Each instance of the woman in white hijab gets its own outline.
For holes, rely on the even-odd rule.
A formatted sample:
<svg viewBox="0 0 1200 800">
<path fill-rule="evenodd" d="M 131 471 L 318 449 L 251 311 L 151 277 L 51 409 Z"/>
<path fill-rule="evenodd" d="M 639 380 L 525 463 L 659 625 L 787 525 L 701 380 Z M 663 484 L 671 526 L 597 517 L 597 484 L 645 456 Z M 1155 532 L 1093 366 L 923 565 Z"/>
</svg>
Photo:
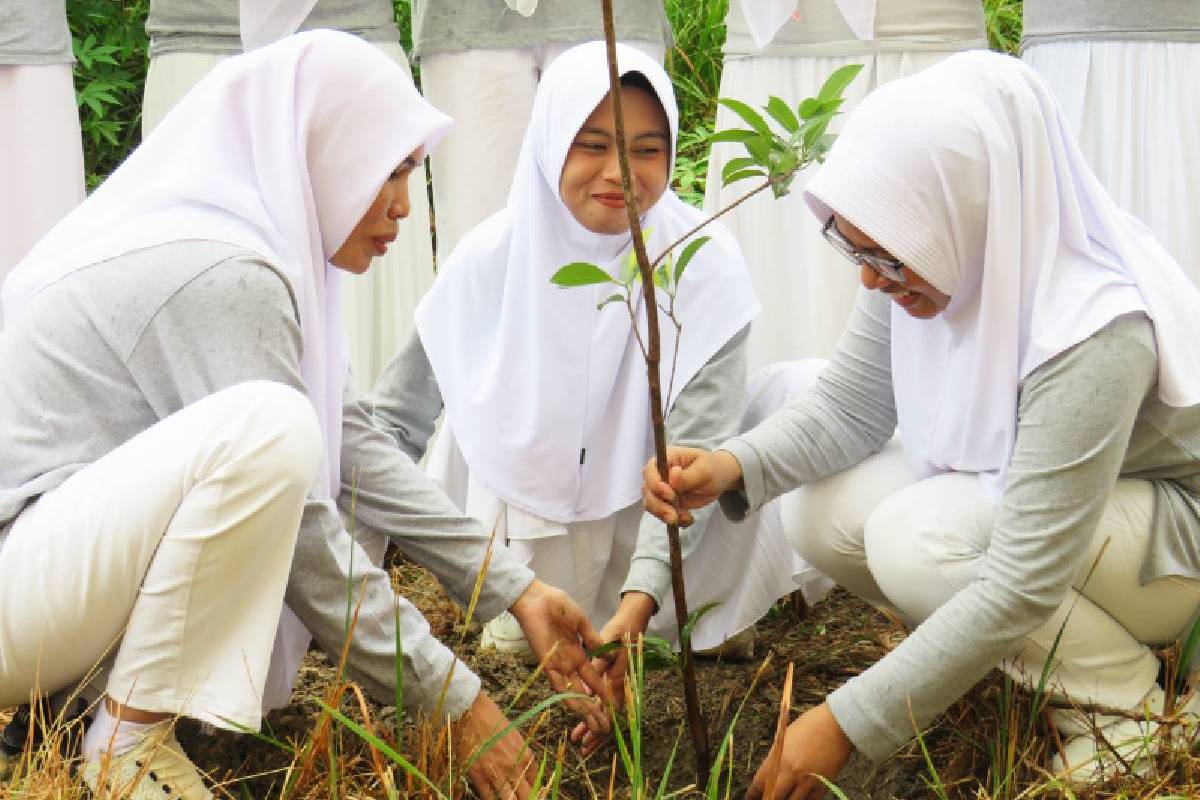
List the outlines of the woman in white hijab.
<svg viewBox="0 0 1200 800">
<path fill-rule="evenodd" d="M 1064 742 L 1051 767 L 1074 785 L 1146 765 L 1160 739 L 1137 717 L 1164 711 L 1158 661 L 1149 645 L 1182 637 L 1200 604 L 1200 393 L 1200 294 L 1144 226 L 1119 209 L 1090 172 L 1046 85 L 1030 68 L 1007 56 L 966 53 L 876 91 L 853 113 L 825 165 L 807 188 L 806 199 L 833 246 L 859 265 L 864 289 L 839 351 L 810 394 L 714 452 L 672 450 L 670 486 L 645 470 L 647 506 L 665 519 L 715 499 L 734 517 L 798 486 L 790 530 L 800 554 L 860 597 L 895 610 L 915 628 L 898 648 L 794 722 L 783 744 L 784 773 L 776 797 L 814 797 L 825 791 L 809 772 L 834 778 L 854 746 L 876 760 L 889 755 L 1001 661 L 1013 674 L 1036 683 L 1056 644 L 1048 685 L 1058 696 L 1130 711 L 1129 718 L 1097 716 L 1095 724 L 1113 748 L 1096 742 L 1080 712 L 1051 712 Z M 761 770 L 749 795 L 762 796 Z M 898 426 L 902 446 L 886 445 Z"/>
<path fill-rule="evenodd" d="M 171 733 L 170 717 L 184 714 L 224 728 L 257 727 L 268 690 L 268 668 L 283 598 L 328 652 L 342 651 L 346 586 L 362 590 L 361 609 L 348 651 L 350 672 L 380 699 L 394 697 L 399 658 L 411 709 L 457 719 L 458 752 L 468 752 L 505 722 L 472 673 L 432 637 L 418 611 L 392 593 L 389 575 L 374 567 L 337 516 L 355 498 L 358 521 L 396 539 L 443 578 L 451 594 L 465 601 L 486 558 L 488 533 L 460 514 L 366 417 L 348 384 L 337 288 L 340 271 L 362 272 L 385 250 L 408 211 L 407 178 L 451 122 L 425 102 L 395 62 L 351 35 L 325 31 L 301 34 L 217 66 L 92 197 L 48 234 L 6 280 L 2 295 L 10 323 L 0 342 L 0 689 L 0 706 L 21 702 L 36 688 L 55 691 L 81 678 L 118 638 L 99 712 L 84 741 L 85 780 L 145 797 L 210 797 Z M 485 606 L 512 609 L 542 653 L 556 646 L 586 666 L 579 635 L 596 641 L 579 608 L 501 551 L 492 560 L 481 598 Z M 483 794 L 529 791 L 522 737 L 512 731 L 475 764 L 472 775 Z M 571 666 L 551 660 L 549 670 L 573 681 Z M 530 623 L 530 619 L 565 619 L 566 626 Z"/>
<path fill-rule="evenodd" d="M 430 468 L 464 509 L 498 532 L 541 578 L 564 589 L 582 605 L 607 641 L 646 631 L 656 608 L 672 609 L 665 529 L 640 507 L 639 469 L 652 450 L 645 368 L 636 340 L 644 336 L 640 289 L 634 293 L 639 333 L 620 302 L 599 309 L 613 284 L 563 290 L 551 285 L 550 276 L 569 262 L 590 261 L 618 276 L 631 246 L 616 154 L 604 44 L 596 41 L 567 50 L 542 77 L 506 207 L 470 232 L 455 249 L 417 313 L 417 336 L 383 375 L 374 392 L 377 417 L 415 457 L 422 453 L 444 401 L 446 421 L 430 459 Z M 674 305 L 681 327 L 667 435 L 673 441 L 711 447 L 736 431 L 745 388 L 744 345 L 746 329 L 758 309 L 737 243 L 716 223 L 701 231 L 712 238 L 686 269 Z M 617 45 L 634 187 L 653 255 L 704 220 L 668 189 L 678 116 L 670 80 L 659 64 L 633 47 Z M 749 559 L 757 544 L 750 536 L 702 567 L 688 557 L 693 607 L 708 599 L 722 599 L 737 619 L 716 614 L 696 636 L 712 645 L 752 623 L 764 606 L 736 602 L 744 582 L 724 568 L 731 558 Z M 668 387 L 676 334 L 664 317 L 663 388 Z M 502 646 L 515 640 L 502 618 L 487 626 L 488 639 Z M 652 630 L 672 638 L 673 615 L 659 615 Z M 685 541 L 685 555 L 699 555 L 700 530 Z M 765 604 L 794 587 L 789 578 Z M 772 587 L 752 586 L 766 596 Z"/>
</svg>

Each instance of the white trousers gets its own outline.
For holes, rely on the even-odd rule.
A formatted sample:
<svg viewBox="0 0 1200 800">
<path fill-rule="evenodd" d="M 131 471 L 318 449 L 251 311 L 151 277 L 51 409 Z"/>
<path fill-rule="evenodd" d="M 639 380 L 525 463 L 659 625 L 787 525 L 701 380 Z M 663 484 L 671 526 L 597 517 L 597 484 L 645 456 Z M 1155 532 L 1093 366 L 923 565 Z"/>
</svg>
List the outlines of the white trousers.
<svg viewBox="0 0 1200 800">
<path fill-rule="evenodd" d="M 8 273 L 46 233 L 85 197 L 84 170 L 80 123 L 75 99 L 71 64 L 49 65 L 0 65 L 0 160 L 0 284 Z M 0 331 L 3 327 L 3 317 L 0 309 Z"/>
<path fill-rule="evenodd" d="M 431 155 L 438 259 L 445 259 L 468 231 L 504 207 L 514 176 L 517 159 L 533 107 L 533 100 L 542 72 L 571 45 L 547 45 L 529 48 L 472 50 L 430 54 L 420 59 L 422 91 L 431 103 L 454 119 L 456 124 Z M 633 42 L 629 43 L 661 62 L 665 55 L 662 44 Z"/>
<path fill-rule="evenodd" d="M 378 377 L 413 331 L 416 305 L 432 283 L 434 275 L 429 205 L 425 167 L 420 164 L 409 180 L 410 215 L 399 227 L 399 234 L 384 256 L 377 258 L 365 275 L 342 274 L 342 304 L 344 324 L 349 342 L 350 360 L 356 388 L 362 392 L 369 391 Z M 143 112 L 143 134 L 147 134 L 180 99 L 224 57 L 202 53 L 171 53 L 151 59 L 146 82 Z M 378 48 L 408 71 L 407 58 L 399 44 L 375 43 Z"/>
<path fill-rule="evenodd" d="M 1091 168 L 1117 203 L 1149 226 L 1163 246 L 1176 258 L 1192 281 L 1200 287 L 1200 226 L 1195 225 L 1200 205 L 1200 70 L 1200 43 L 1174 42 L 1076 42 L 1052 42 L 1027 48 L 1021 57 L 1047 79 Z"/>
<path fill-rule="evenodd" d="M 316 416 L 305 396 L 280 384 L 260 381 L 240 384 L 215 393 L 171 415 L 78 472 L 20 513 L 0 552 L 0 707 L 28 701 L 31 690 L 56 691 L 112 659 L 105 692 L 117 701 L 141 710 L 186 715 L 224 728 L 259 727 L 262 691 L 304 503 L 323 452 Z"/>
<path fill-rule="evenodd" d="M 880 453 L 849 470 L 785 495 L 784 524 L 799 554 L 850 591 L 872 603 L 892 608 L 911 624 L 919 623 L 979 575 L 997 511 L 977 475 L 952 473 L 913 482 L 898 442 L 893 441 Z M 1130 708 L 1142 699 L 1156 682 L 1159 662 L 1146 644 L 1171 641 L 1184 633 L 1200 605 L 1200 582 L 1166 577 L 1141 585 L 1138 574 L 1148 545 L 1154 510 L 1153 490 L 1148 481 L 1122 479 L 1117 483 L 1067 597 L 1050 619 L 1032 632 L 1003 665 L 1017 678 L 1037 682 L 1059 630 L 1063 630 L 1051 686 L 1077 700 Z M 1089 579 L 1088 574 L 1107 540 L 1108 546 Z"/>
<path fill-rule="evenodd" d="M 750 331 L 747 347 L 748 367 L 751 373 L 780 361 L 831 357 L 843 331 L 858 290 L 858 269 L 828 245 L 820 234 L 821 222 L 814 218 L 802 199 L 802 191 L 814 168 L 810 168 L 797 175 L 789 195 L 776 200 L 769 192 L 756 195 L 722 218 L 741 246 L 762 308 Z M 886 52 L 850 57 L 749 57 L 726 60 L 720 84 L 720 96 L 738 98 L 756 107 L 765 105 L 770 95 L 779 96 L 794 108 L 804 97 L 815 96 L 825 79 L 836 69 L 851 63 L 864 63 L 864 69 L 847 89 L 841 117 L 835 118 L 830 129 L 836 132 L 852 109 L 869 91 L 894 79 L 913 74 L 950 54 L 942 52 Z M 754 180 L 745 180 L 721 187 L 721 170 L 731 159 L 746 155 L 740 144 L 718 143 L 712 147 L 706 183 L 705 210 L 712 214 L 754 188 Z M 717 109 L 716 130 L 745 127 L 745 122 L 724 106 Z"/>
</svg>

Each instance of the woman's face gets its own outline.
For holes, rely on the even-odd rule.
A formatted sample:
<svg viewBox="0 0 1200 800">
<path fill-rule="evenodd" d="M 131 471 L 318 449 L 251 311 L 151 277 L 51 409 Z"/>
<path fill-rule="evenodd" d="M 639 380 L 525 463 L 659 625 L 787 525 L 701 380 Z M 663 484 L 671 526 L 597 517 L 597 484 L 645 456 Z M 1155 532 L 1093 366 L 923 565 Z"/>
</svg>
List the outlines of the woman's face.
<svg viewBox="0 0 1200 800">
<path fill-rule="evenodd" d="M 569 149 L 560 178 L 559 195 L 577 221 L 593 233 L 618 234 L 627 231 L 629 227 L 623 196 L 616 148 L 611 93 L 595 109 L 577 133 Z M 671 157 L 669 125 L 666 114 L 656 97 L 640 88 L 625 85 L 621 94 L 632 181 L 632 189 L 640 214 L 649 209 L 659 200 L 667 187 Z"/>
<path fill-rule="evenodd" d="M 906 265 L 903 270 L 904 284 L 892 281 L 865 263 L 860 263 L 860 281 L 866 289 L 881 291 L 913 317 L 920 319 L 928 319 L 938 316 L 948 305 L 951 298 L 937 289 Z M 835 225 L 842 236 L 858 249 L 873 252 L 886 257 L 893 257 L 884 248 L 840 215 L 834 214 Z"/>
<path fill-rule="evenodd" d="M 343 243 L 330 259 L 330 263 L 339 268 L 355 274 L 361 274 L 367 271 L 373 259 L 386 253 L 388 245 L 396 238 L 398 231 L 398 221 L 407 217 L 410 211 L 408 188 L 409 177 L 421 159 L 421 152 L 419 148 L 411 154 L 389 175 L 372 204 Z"/>
</svg>

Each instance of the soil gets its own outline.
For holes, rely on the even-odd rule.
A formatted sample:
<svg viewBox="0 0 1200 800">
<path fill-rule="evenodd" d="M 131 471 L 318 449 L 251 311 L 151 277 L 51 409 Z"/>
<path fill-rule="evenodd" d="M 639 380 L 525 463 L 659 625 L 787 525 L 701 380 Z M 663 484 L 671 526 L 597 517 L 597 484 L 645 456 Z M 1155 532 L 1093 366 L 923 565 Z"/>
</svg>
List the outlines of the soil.
<svg viewBox="0 0 1200 800">
<path fill-rule="evenodd" d="M 838 591 L 814 608 L 796 608 L 785 601 L 758 624 L 755 660 L 743 663 L 703 657 L 697 661 L 700 695 L 714 750 L 740 704 L 744 703 L 734 737 L 732 797 L 741 797 L 773 739 L 778 719 L 781 689 L 789 662 L 795 665 L 792 717 L 823 700 L 827 692 L 877 660 L 904 635 L 901 630 L 882 615 L 851 596 Z M 462 642 L 455 650 L 481 676 L 484 686 L 502 708 L 512 705 L 511 717 L 550 695 L 548 683 L 539 679 L 522 692 L 530 671 L 514 656 L 477 648 L 479 625 L 462 628 L 462 611 L 442 593 L 435 579 L 418 566 L 401 561 L 392 567 L 396 587 L 421 608 L 439 639 Z M 277 797 L 292 755 L 277 746 L 250 736 L 204 732 L 185 720 L 178 735 L 199 766 L 216 778 L 236 783 L 228 787 L 234 796 Z M 685 717 L 680 683 L 672 671 L 660 671 L 647 675 L 643 751 L 649 779 L 657 786 Z M 847 798 L 867 800 L 929 796 L 916 755 L 908 751 L 876 766 L 856 754 L 837 782 Z M 310 735 L 322 713 L 317 701 L 336 683 L 337 671 L 324 655 L 313 650 L 305 662 L 291 706 L 272 713 L 264 729 L 283 741 L 302 741 Z M 577 798 L 607 795 L 615 747 L 605 747 L 585 760 L 567 744 L 562 796 Z M 567 711 L 555 708 L 532 737 L 553 753 L 573 723 Z M 694 782 L 690 740 L 684 731 L 670 780 L 671 789 L 683 788 Z M 395 708 L 370 704 L 369 711 L 375 722 L 388 731 L 394 726 Z M 346 696 L 341 705 L 349 716 L 362 719 L 356 700 Z M 615 783 L 617 796 L 628 795 L 628 783 L 619 765 Z"/>
</svg>

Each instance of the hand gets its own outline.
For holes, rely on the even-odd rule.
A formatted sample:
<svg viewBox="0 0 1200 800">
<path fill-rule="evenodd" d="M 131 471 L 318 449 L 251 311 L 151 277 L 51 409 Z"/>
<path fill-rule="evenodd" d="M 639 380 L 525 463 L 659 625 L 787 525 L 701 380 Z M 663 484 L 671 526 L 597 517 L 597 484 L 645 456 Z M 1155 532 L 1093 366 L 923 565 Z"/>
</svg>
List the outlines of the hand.
<svg viewBox="0 0 1200 800">
<path fill-rule="evenodd" d="M 624 681 L 628 666 L 628 651 L 624 645 L 625 641 L 636 642 L 639 635 L 644 633 L 655 610 L 656 603 L 650 595 L 637 591 L 630 591 L 623 596 L 619 608 L 611 619 L 604 625 L 599 634 L 604 643 L 615 641 L 623 642 L 622 646 L 604 656 L 595 658 L 592 663 L 608 686 L 613 700 L 613 708 L 620 708 L 624 701 Z M 611 733 L 594 733 L 583 722 L 573 729 L 570 737 L 572 742 L 581 744 L 582 754 L 586 757 L 609 740 Z"/>
<path fill-rule="evenodd" d="M 536 778 L 536 766 L 532 754 L 519 732 L 514 727 L 506 733 L 488 750 L 477 758 L 466 773 L 480 796 L 486 800 L 523 800 L 532 794 L 531 784 Z M 455 752 L 465 759 L 470 758 L 474 752 L 497 732 L 505 728 L 509 723 L 495 703 L 481 690 L 471 707 L 452 725 L 455 739 Z"/>
<path fill-rule="evenodd" d="M 817 800 L 826 794 L 826 786 L 814 774 L 834 780 L 850 756 L 853 746 L 827 705 L 824 703 L 807 711 L 788 726 L 783 742 L 783 753 L 774 797 L 764 800 Z M 758 770 L 746 795 L 746 800 L 763 800 L 768 772 L 777 750 L 776 743 Z"/>
<path fill-rule="evenodd" d="M 529 645 L 543 666 L 544 672 L 556 692 L 570 692 L 593 695 L 592 699 L 577 698 L 566 702 L 567 707 L 596 735 L 607 734 L 610 726 L 607 709 L 610 694 L 598 670 L 588 661 L 587 650 L 599 647 L 603 642 L 593 628 L 580 607 L 564 592 L 535 579 L 509 610 L 518 621 Z"/>
<path fill-rule="evenodd" d="M 710 504 L 726 491 L 741 488 L 743 474 L 740 464 L 732 454 L 724 450 L 710 451 L 694 448 L 677 446 L 666 449 L 669 468 L 669 483 L 662 481 L 655 458 L 651 458 L 644 469 L 643 499 L 646 510 L 667 524 L 678 524 L 685 527 L 694 522 L 690 510 Z"/>
</svg>

